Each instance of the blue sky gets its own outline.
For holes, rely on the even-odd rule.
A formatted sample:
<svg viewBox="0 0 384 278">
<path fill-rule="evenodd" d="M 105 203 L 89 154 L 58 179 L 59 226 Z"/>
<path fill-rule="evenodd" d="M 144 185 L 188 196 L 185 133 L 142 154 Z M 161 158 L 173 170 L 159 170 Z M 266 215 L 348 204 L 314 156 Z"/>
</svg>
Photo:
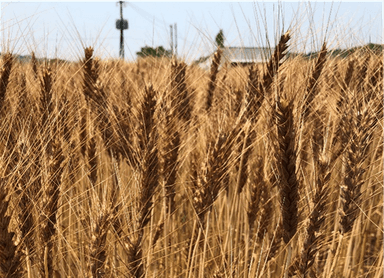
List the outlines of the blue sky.
<svg viewBox="0 0 384 278">
<path fill-rule="evenodd" d="M 136 59 L 136 52 L 146 45 L 155 47 L 160 45 L 170 49 L 170 25 L 177 23 L 178 47 L 178 55 L 189 61 L 210 53 L 214 50 L 214 39 L 219 30 L 223 28 L 226 46 L 264 46 L 268 44 L 274 45 L 282 29 L 287 30 L 289 27 L 292 31 L 291 49 L 306 51 L 318 50 L 325 38 L 331 47 L 345 47 L 364 44 L 369 42 L 382 43 L 383 35 L 382 2 L 322 2 L 318 1 L 304 2 L 260 2 L 247 1 L 239 2 L 221 1 L 211 2 L 155 1 L 135 1 L 126 3 L 123 10 L 124 18 L 129 21 L 129 29 L 124 31 L 125 41 L 125 56 L 128 61 Z M 10 48 L 14 53 L 25 54 L 35 51 L 39 57 L 47 56 L 75 60 L 83 56 L 83 46 L 94 46 L 96 54 L 104 58 L 117 58 L 119 51 L 119 31 L 115 29 L 115 21 L 119 16 L 119 5 L 114 1 L 94 2 L 39 2 L 26 1 L 22 2 L 1 2 L 1 49 Z"/>
</svg>

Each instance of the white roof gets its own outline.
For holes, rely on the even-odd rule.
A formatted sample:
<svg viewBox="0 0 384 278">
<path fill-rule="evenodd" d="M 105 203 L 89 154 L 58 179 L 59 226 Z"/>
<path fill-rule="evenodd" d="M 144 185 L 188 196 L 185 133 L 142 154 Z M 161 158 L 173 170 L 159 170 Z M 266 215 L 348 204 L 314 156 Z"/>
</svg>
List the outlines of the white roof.
<svg viewBox="0 0 384 278">
<path fill-rule="evenodd" d="M 229 47 L 224 49 L 223 54 L 223 58 L 224 62 L 240 63 L 244 63 L 263 62 L 267 60 L 268 60 L 272 53 L 273 49 L 269 48 L 259 47 Z"/>
<path fill-rule="evenodd" d="M 227 62 L 228 63 L 256 63 L 265 62 L 269 59 L 272 54 L 274 50 L 273 48 L 259 47 L 228 47 L 223 49 L 223 54 L 221 59 L 220 66 Z M 209 70 L 212 62 L 213 54 L 203 62 L 199 63 L 200 67 L 206 70 Z"/>
</svg>

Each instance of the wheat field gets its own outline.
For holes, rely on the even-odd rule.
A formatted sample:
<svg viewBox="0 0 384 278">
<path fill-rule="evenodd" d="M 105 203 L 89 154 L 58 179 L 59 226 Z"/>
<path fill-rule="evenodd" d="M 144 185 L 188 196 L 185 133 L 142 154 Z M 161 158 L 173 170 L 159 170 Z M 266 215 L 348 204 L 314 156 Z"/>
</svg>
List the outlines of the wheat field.
<svg viewBox="0 0 384 278">
<path fill-rule="evenodd" d="M 38 61 L 33 54 L 30 63 L 20 63 L 10 52 L 1 55 L 0 92 L 1 123 L 0 252 L 0 277 L 311 277 L 383 277 L 383 52 L 362 48 L 347 57 L 330 55 L 326 41 L 316 57 L 286 56 L 292 35 L 288 32 L 282 35 L 270 59 L 264 63 L 245 67 L 220 66 L 221 48 L 216 51 L 209 71 L 176 59 L 147 57 L 130 63 L 118 60 L 99 60 L 91 47 L 84 48 L 83 59 L 77 62 Z"/>
</svg>

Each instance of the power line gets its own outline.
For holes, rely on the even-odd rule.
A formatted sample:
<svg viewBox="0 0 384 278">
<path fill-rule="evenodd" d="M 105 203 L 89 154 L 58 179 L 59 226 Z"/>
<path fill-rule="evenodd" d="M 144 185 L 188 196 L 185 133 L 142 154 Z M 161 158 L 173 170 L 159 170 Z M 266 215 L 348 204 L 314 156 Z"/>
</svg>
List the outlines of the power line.
<svg viewBox="0 0 384 278">
<path fill-rule="evenodd" d="M 127 3 L 132 9 L 133 10 L 137 12 L 140 16 L 150 23 L 159 28 L 162 28 L 166 29 L 167 24 L 168 26 L 172 24 L 163 20 L 158 19 L 156 16 L 155 16 L 151 14 L 137 6 L 131 3 Z M 181 36 L 179 36 L 182 40 L 191 44 L 195 43 L 187 39 L 187 37 Z M 163 25 L 159 24 L 158 22 L 162 22 L 165 24 Z"/>
<path fill-rule="evenodd" d="M 142 17 L 149 22 L 153 24 L 157 27 L 159 28 L 163 28 L 164 26 L 157 23 L 163 21 L 166 27 L 167 23 L 163 20 L 161 20 L 142 9 L 135 5 L 131 3 L 127 3 L 127 5 L 128 5 L 134 10 Z"/>
</svg>

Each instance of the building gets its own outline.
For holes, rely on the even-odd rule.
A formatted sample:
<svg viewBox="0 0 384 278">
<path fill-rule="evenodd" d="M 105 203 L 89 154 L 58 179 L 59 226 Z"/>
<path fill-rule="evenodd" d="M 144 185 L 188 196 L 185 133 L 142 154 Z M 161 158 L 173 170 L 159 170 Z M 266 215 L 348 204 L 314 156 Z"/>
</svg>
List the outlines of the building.
<svg viewBox="0 0 384 278">
<path fill-rule="evenodd" d="M 222 57 L 222 63 L 227 63 L 233 66 L 244 66 L 256 63 L 261 63 L 267 61 L 273 53 L 273 49 L 269 48 L 261 47 L 229 47 L 224 49 Z"/>
<path fill-rule="evenodd" d="M 244 66 L 256 63 L 262 63 L 268 61 L 274 50 L 273 48 L 259 47 L 227 47 L 223 49 L 223 51 L 220 66 L 225 65 L 223 64 L 227 63 L 232 66 Z M 199 63 L 200 67 L 204 69 L 209 70 L 212 62 L 213 54 L 209 56 L 201 59 L 200 59 Z"/>
</svg>

